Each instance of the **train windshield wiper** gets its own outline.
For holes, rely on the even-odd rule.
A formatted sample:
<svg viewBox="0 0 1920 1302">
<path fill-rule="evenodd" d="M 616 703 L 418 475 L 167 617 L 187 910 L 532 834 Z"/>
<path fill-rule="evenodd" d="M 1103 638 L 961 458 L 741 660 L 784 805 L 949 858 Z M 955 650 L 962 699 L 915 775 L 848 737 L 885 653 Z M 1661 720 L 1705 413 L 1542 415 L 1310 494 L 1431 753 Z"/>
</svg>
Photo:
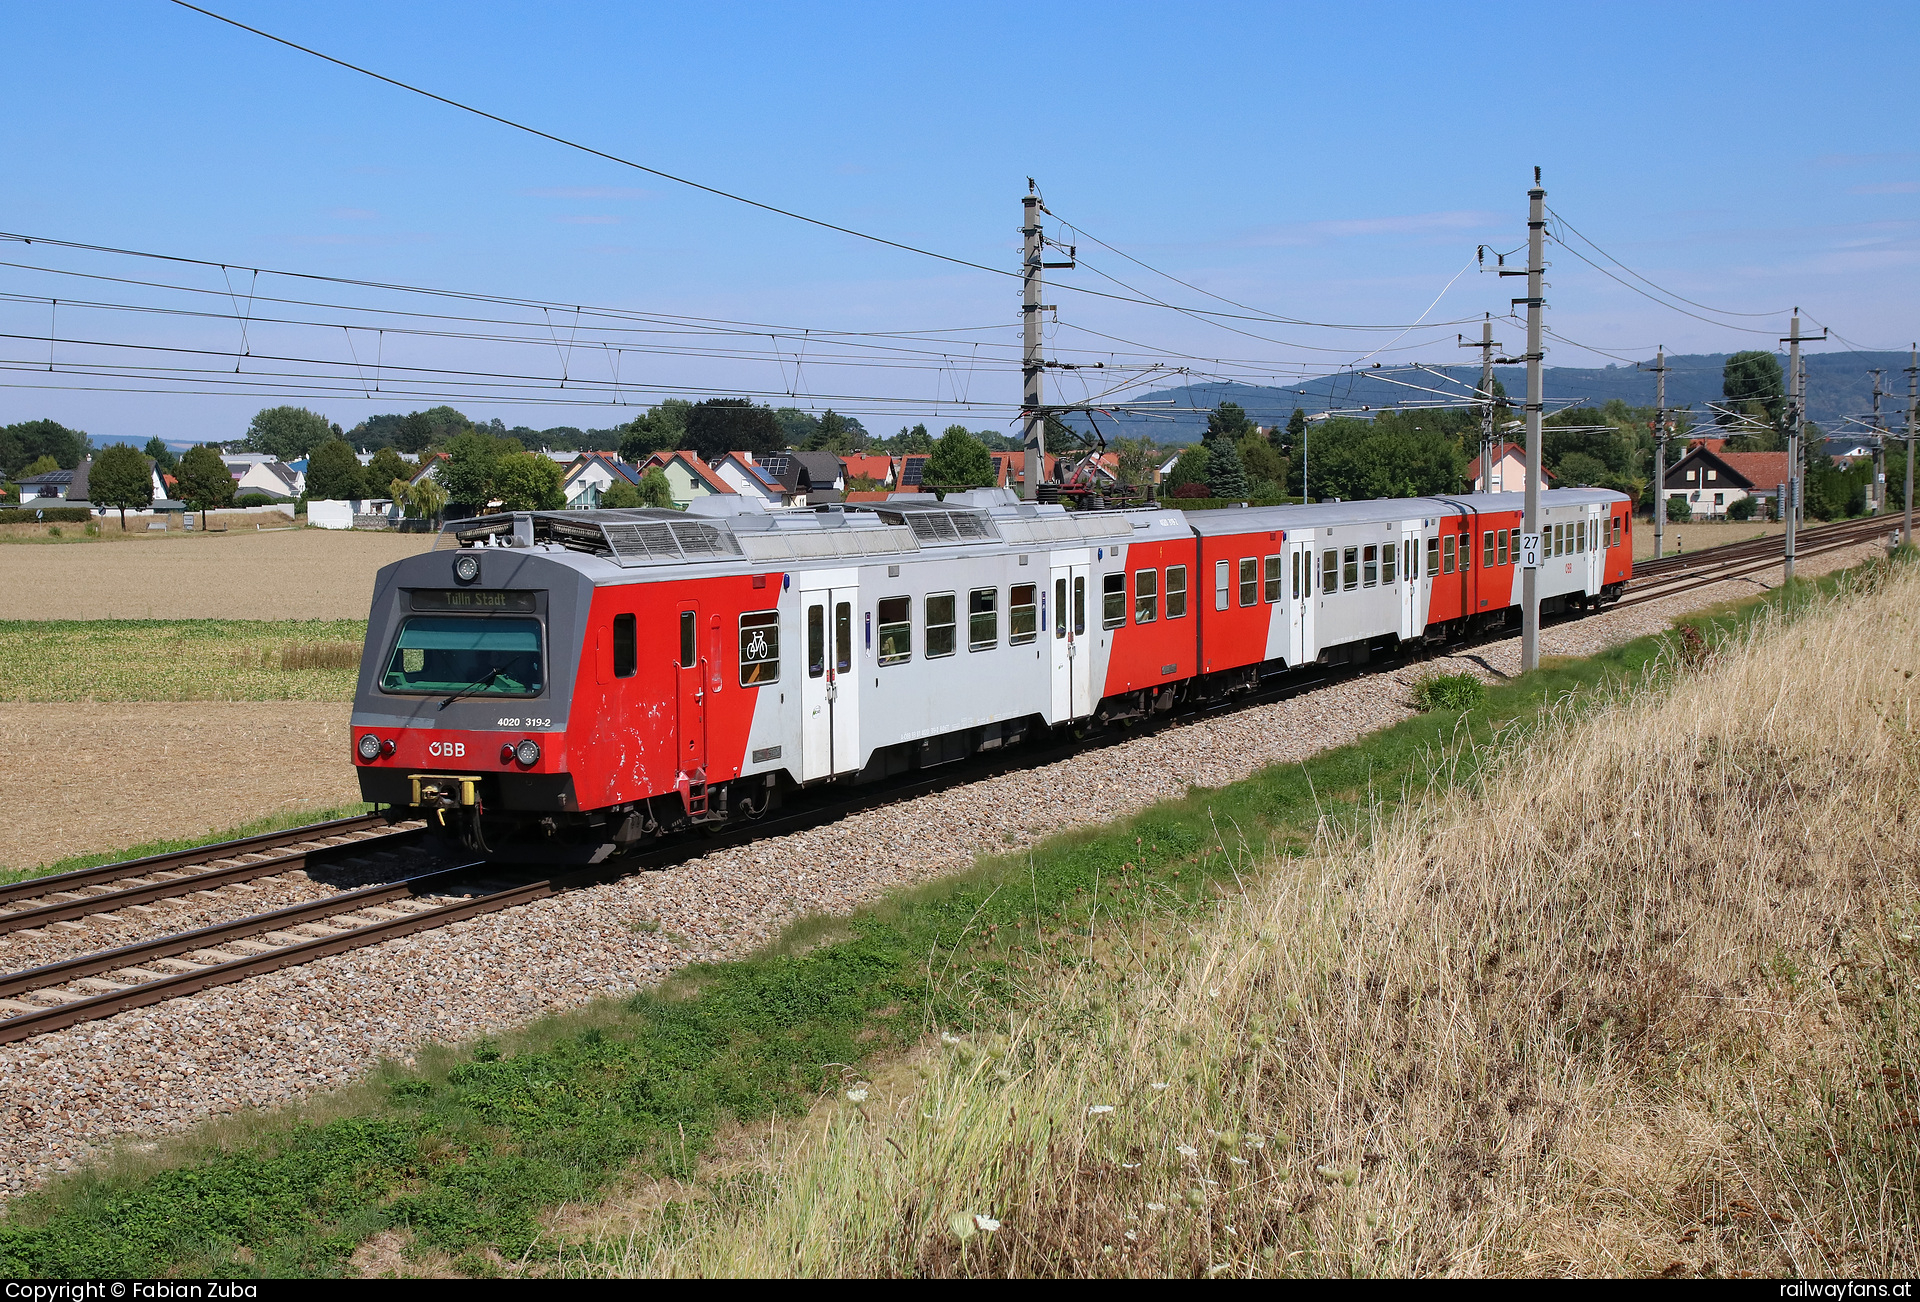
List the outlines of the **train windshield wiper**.
<svg viewBox="0 0 1920 1302">
<path fill-rule="evenodd" d="M 479 692 L 490 686 L 504 672 L 496 665 L 483 678 L 460 689 L 442 700 L 438 708 L 442 710 L 458 699 Z"/>
</svg>

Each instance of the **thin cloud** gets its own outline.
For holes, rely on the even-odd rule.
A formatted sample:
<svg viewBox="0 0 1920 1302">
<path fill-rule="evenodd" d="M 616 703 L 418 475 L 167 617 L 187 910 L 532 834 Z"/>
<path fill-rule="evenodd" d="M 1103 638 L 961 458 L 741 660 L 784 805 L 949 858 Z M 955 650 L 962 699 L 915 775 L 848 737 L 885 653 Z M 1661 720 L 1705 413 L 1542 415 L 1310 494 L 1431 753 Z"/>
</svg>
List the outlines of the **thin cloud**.
<svg viewBox="0 0 1920 1302">
<path fill-rule="evenodd" d="M 1920 193 L 1920 182 L 1895 182 L 1887 183 L 1850 186 L 1846 193 L 1853 195 L 1887 195 Z"/>
<path fill-rule="evenodd" d="M 621 218 L 612 215 L 598 214 L 582 214 L 578 215 L 555 215 L 552 220 L 561 224 L 580 225 L 611 225 L 621 223 Z"/>
<path fill-rule="evenodd" d="M 526 197 L 569 199 L 627 200 L 644 200 L 658 197 L 658 192 L 642 188 L 628 187 L 539 187 L 519 190 L 519 194 Z"/>
</svg>

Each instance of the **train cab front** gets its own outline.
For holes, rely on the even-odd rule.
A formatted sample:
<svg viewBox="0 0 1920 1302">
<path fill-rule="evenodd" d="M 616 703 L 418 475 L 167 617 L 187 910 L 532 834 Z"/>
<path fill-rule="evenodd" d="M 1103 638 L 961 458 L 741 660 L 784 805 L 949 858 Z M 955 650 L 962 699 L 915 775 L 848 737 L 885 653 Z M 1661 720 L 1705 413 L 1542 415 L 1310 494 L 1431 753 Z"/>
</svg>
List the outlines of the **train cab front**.
<svg viewBox="0 0 1920 1302">
<path fill-rule="evenodd" d="M 566 754 L 566 717 L 580 650 L 579 574 L 561 560 L 522 547 L 467 543 L 411 557 L 382 570 L 378 576 L 352 718 L 352 748 L 362 799 L 427 819 L 476 853 L 511 853 L 510 843 L 553 832 L 579 812 Z"/>
</svg>

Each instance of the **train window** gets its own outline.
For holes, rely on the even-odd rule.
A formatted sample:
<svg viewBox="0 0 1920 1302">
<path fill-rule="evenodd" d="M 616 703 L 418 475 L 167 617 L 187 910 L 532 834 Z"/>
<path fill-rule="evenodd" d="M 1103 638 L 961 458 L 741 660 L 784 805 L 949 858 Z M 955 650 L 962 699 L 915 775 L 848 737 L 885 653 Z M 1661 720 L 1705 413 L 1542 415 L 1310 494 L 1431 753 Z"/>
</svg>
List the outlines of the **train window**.
<svg viewBox="0 0 1920 1302">
<path fill-rule="evenodd" d="M 954 654 L 956 649 L 955 595 L 951 593 L 928 595 L 925 602 L 926 657 L 935 658 Z"/>
<path fill-rule="evenodd" d="M 1154 622 L 1158 612 L 1158 571 L 1149 569 L 1134 572 L 1134 622 L 1139 625 Z"/>
<path fill-rule="evenodd" d="M 613 670 L 617 678 L 632 677 L 637 671 L 637 619 L 635 614 L 616 614 L 613 623 Z"/>
<path fill-rule="evenodd" d="M 979 651 L 996 647 L 998 642 L 998 590 L 993 588 L 971 590 L 969 598 L 969 651 Z"/>
<path fill-rule="evenodd" d="M 1357 588 L 1359 575 L 1358 547 L 1346 547 L 1343 553 L 1342 591 L 1349 591 Z"/>
<path fill-rule="evenodd" d="M 537 619 L 463 616 L 440 617 L 412 616 L 403 624 L 381 682 L 382 691 L 397 693 L 527 696 L 537 695 L 543 688 L 541 629 Z"/>
<path fill-rule="evenodd" d="M 808 606 L 806 620 L 807 673 L 810 678 L 818 678 L 823 676 L 826 666 L 825 607 L 817 604 Z"/>
<path fill-rule="evenodd" d="M 845 673 L 850 671 L 852 663 L 852 631 L 851 602 L 840 602 L 835 605 L 834 628 L 836 673 Z"/>
<path fill-rule="evenodd" d="M 1229 609 L 1230 563 L 1225 560 L 1218 560 L 1214 565 L 1215 610 L 1222 611 Z"/>
<path fill-rule="evenodd" d="M 1321 592 L 1324 596 L 1338 591 L 1338 553 L 1336 549 L 1327 549 L 1322 552 L 1321 563 Z"/>
<path fill-rule="evenodd" d="M 1166 618 L 1170 620 L 1184 617 L 1187 612 L 1187 568 L 1183 566 L 1169 566 L 1166 573 L 1165 594 L 1165 608 Z"/>
<path fill-rule="evenodd" d="M 1495 531 L 1488 530 L 1483 532 L 1482 564 L 1483 568 L 1492 568 L 1496 562 L 1496 550 Z"/>
<path fill-rule="evenodd" d="M 1292 582 L 1291 591 L 1297 598 L 1301 593 L 1301 551 L 1297 549 L 1292 552 Z"/>
<path fill-rule="evenodd" d="M 1494 531 L 1493 537 L 1495 544 L 1495 558 L 1492 563 L 1505 567 L 1509 562 L 1508 535 L 1506 530 Z"/>
<path fill-rule="evenodd" d="M 1586 522 L 1584 518 L 1576 524 L 1577 545 L 1574 550 L 1584 553 L 1587 549 Z"/>
<path fill-rule="evenodd" d="M 1455 535 L 1449 534 L 1442 539 L 1442 551 L 1441 574 L 1451 574 L 1455 572 L 1456 564 L 1456 544 Z"/>
<path fill-rule="evenodd" d="M 1396 581 L 1396 561 L 1399 548 L 1396 544 L 1390 543 L 1384 546 L 1382 557 L 1382 583 L 1386 585 L 1393 585 Z"/>
<path fill-rule="evenodd" d="M 1054 613 L 1054 631 L 1057 639 L 1065 639 L 1068 629 L 1066 612 L 1067 602 L 1067 579 L 1062 577 L 1055 580 L 1054 599 L 1053 609 Z"/>
<path fill-rule="evenodd" d="M 740 618 L 740 686 L 747 687 L 777 682 L 779 677 L 779 644 L 778 611 L 744 613 Z"/>
<path fill-rule="evenodd" d="M 679 634 L 680 648 L 679 665 L 683 668 L 691 668 L 695 666 L 696 658 L 695 612 L 683 610 L 680 614 Z"/>
<path fill-rule="evenodd" d="M 1264 600 L 1270 604 L 1283 600 L 1283 579 L 1282 558 L 1277 554 L 1264 557 Z"/>
<path fill-rule="evenodd" d="M 910 598 L 904 596 L 878 600 L 877 608 L 879 664 L 885 666 L 909 661 L 911 657 L 911 631 Z"/>
<path fill-rule="evenodd" d="M 1441 561 L 1440 546 L 1440 540 L 1437 535 L 1426 539 L 1426 559 L 1425 574 L 1429 579 L 1439 574 Z"/>
<path fill-rule="evenodd" d="M 1075 576 L 1073 583 L 1073 631 L 1077 636 L 1086 632 L 1086 576 Z"/>
<path fill-rule="evenodd" d="M 1009 645 L 1023 645 L 1033 642 L 1036 636 L 1037 622 L 1037 585 L 1030 583 L 1011 586 L 1009 597 Z M 1123 580 L 1123 576 L 1115 575 L 1108 578 Z"/>
<path fill-rule="evenodd" d="M 1108 573 L 1103 578 L 1103 627 L 1109 629 L 1121 626 L 1125 621 L 1126 604 L 1125 577 L 1124 573 Z"/>
<path fill-rule="evenodd" d="M 1521 536 L 1521 531 L 1518 527 L 1508 531 L 1508 544 L 1509 558 L 1517 564 L 1520 556 Z"/>
<path fill-rule="evenodd" d="M 1362 582 L 1364 587 L 1371 588 L 1377 586 L 1379 581 L 1378 572 L 1379 568 L 1378 555 L 1378 545 L 1368 545 L 1363 548 L 1362 565 Z"/>
<path fill-rule="evenodd" d="M 1258 562 L 1256 558 L 1241 558 L 1238 563 L 1238 605 L 1244 608 L 1258 604 Z"/>
<path fill-rule="evenodd" d="M 1621 517 L 1615 517 L 1613 523 L 1613 546 L 1618 547 L 1621 542 L 1623 534 L 1623 521 Z"/>
<path fill-rule="evenodd" d="M 1471 567 L 1472 549 L 1472 542 L 1471 533 L 1463 533 L 1459 535 L 1458 554 L 1459 569 L 1463 572 L 1469 571 Z"/>
<path fill-rule="evenodd" d="M 1410 540 L 1402 543 L 1403 574 L 1408 581 L 1418 580 L 1419 576 L 1420 547 L 1417 542 Z"/>
</svg>

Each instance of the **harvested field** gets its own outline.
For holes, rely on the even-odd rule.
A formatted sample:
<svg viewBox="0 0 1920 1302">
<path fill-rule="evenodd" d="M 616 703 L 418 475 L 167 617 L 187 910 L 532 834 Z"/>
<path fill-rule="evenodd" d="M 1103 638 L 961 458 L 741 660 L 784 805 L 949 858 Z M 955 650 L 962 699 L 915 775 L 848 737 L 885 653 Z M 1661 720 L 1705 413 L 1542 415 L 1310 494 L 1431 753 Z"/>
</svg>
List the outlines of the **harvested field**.
<svg viewBox="0 0 1920 1302">
<path fill-rule="evenodd" d="M 75 701 L 351 701 L 366 624 L 359 620 L 247 621 L 195 620 L 143 621 L 48 621 L 0 621 L 0 699 L 24 702 Z"/>
<path fill-rule="evenodd" d="M 225 534 L 167 534 L 106 546 L 118 524 L 93 539 L 42 544 L 24 540 L 7 545 L 0 566 L 0 610 L 48 620 L 144 619 L 364 619 L 378 568 L 431 547 L 435 535 L 303 529 L 254 533 L 250 526 Z"/>
<path fill-rule="evenodd" d="M 161 839 L 199 836 L 286 809 L 327 810 L 359 799 L 349 756 L 348 703 L 282 702 L 268 707 L 244 702 L 55 704 L 11 704 L 0 718 L 0 789 L 7 793 L 7 818 L 0 822 L 0 867 L 22 868 Z"/>
</svg>

